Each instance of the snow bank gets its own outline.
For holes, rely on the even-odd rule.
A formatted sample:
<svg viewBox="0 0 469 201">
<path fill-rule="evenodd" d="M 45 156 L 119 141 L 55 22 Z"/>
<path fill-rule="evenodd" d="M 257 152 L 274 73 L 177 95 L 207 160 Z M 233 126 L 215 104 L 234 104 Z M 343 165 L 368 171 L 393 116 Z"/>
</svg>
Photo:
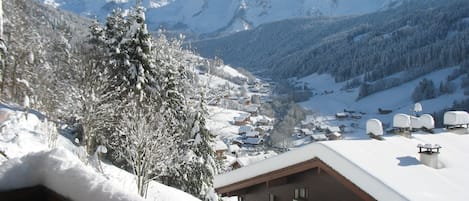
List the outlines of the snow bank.
<svg viewBox="0 0 469 201">
<path fill-rule="evenodd" d="M 382 124 L 380 120 L 376 119 L 369 119 L 366 124 L 366 134 L 372 134 L 378 136 L 378 135 L 382 135 L 384 134 Z"/>
<path fill-rule="evenodd" d="M 411 128 L 419 129 L 423 127 L 421 120 L 419 117 L 411 116 L 410 115 L 411 124 Z"/>
<path fill-rule="evenodd" d="M 419 118 L 423 128 L 430 129 L 434 129 L 435 127 L 435 122 L 433 116 L 432 116 L 428 114 L 424 114 L 419 117 Z"/>
<path fill-rule="evenodd" d="M 80 201 L 98 200 L 103 201 L 112 201 L 116 200 L 123 201 L 134 201 L 145 200 L 136 194 L 124 193 L 126 191 L 115 186 L 104 177 L 98 174 L 92 169 L 84 165 L 75 155 L 64 149 L 55 149 L 51 151 L 43 151 L 26 155 L 26 156 L 9 160 L 0 166 L 0 191 L 4 191 L 39 185 L 43 185 L 52 190 L 60 194 L 73 200 Z"/>
<path fill-rule="evenodd" d="M 469 115 L 467 112 L 463 111 L 449 111 L 444 114 L 444 125 L 454 126 L 459 125 L 464 125 L 469 124 Z"/>
<path fill-rule="evenodd" d="M 411 126 L 411 117 L 408 115 L 400 113 L 397 113 L 393 118 L 393 127 L 396 128 L 410 128 Z"/>
<path fill-rule="evenodd" d="M 224 151 L 228 150 L 228 147 L 223 141 L 219 140 L 215 142 L 213 149 L 216 151 Z"/>
</svg>

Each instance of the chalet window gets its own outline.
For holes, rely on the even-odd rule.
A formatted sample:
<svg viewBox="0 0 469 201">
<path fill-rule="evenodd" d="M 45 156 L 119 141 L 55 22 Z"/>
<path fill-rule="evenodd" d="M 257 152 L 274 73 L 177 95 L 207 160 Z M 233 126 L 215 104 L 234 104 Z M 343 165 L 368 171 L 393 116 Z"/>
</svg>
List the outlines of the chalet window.
<svg viewBox="0 0 469 201">
<path fill-rule="evenodd" d="M 307 189 L 303 187 L 304 188 L 296 188 L 294 192 L 294 198 L 297 199 L 303 199 L 308 197 Z"/>
</svg>

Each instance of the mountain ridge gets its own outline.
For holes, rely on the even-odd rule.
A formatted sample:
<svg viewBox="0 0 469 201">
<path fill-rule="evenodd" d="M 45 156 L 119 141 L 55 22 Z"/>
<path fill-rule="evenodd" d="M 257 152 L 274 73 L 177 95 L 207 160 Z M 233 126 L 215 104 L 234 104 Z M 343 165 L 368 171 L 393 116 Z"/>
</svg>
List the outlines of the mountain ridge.
<svg viewBox="0 0 469 201">
<path fill-rule="evenodd" d="M 149 25 L 149 29 L 155 31 L 160 28 L 163 28 L 170 31 L 181 32 L 196 38 L 203 38 L 215 36 L 224 35 L 254 28 L 262 24 L 280 20 L 298 17 L 315 16 L 340 16 L 361 14 L 384 10 L 402 0 L 355 0 L 343 1 L 321 0 L 294 0 L 286 2 L 281 0 L 196 0 L 188 2 L 183 0 L 143 0 L 142 3 L 147 9 L 147 20 Z M 135 0 L 109 0 L 103 1 L 77 0 L 36 0 L 48 5 L 77 13 L 103 21 L 109 12 L 113 9 L 119 7 L 125 10 L 135 5 Z"/>
</svg>

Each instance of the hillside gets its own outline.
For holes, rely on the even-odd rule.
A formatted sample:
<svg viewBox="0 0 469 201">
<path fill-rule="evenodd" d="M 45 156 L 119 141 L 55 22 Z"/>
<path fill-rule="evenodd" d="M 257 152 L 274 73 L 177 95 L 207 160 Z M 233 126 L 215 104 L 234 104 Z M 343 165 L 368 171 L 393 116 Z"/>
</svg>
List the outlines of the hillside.
<svg viewBox="0 0 469 201">
<path fill-rule="evenodd" d="M 324 16 L 341 16 L 367 13 L 386 8 L 391 5 L 395 5 L 399 1 L 393 0 L 355 0 L 339 1 L 335 4 L 329 0 L 292 0 L 287 3 L 282 0 L 230 0 L 226 1 L 212 0 L 195 0 L 191 1 L 179 0 L 145 0 L 141 3 L 147 8 L 147 18 L 150 30 L 156 30 L 162 27 L 171 31 L 183 32 L 191 36 L 199 37 L 216 36 L 222 34 L 227 34 L 256 27 L 264 23 L 298 17 L 326 15 Z M 68 0 L 41 0 L 41 2 L 93 18 L 95 16 L 102 21 L 112 9 L 118 7 L 127 9 L 135 4 L 135 0 L 126 1 L 110 0 L 112 1 Z"/>
<path fill-rule="evenodd" d="M 190 44 L 204 57 L 222 57 L 225 62 L 234 66 L 242 66 L 263 76 L 281 79 L 293 77 L 304 77 L 313 73 L 329 73 L 338 81 L 348 80 L 362 75 L 366 75 L 364 82 L 371 82 L 382 79 L 394 73 L 403 72 L 413 77 L 427 73 L 437 69 L 460 64 L 467 58 L 469 50 L 468 36 L 469 26 L 468 20 L 469 2 L 461 0 L 433 0 L 429 1 L 411 1 L 396 8 L 380 12 L 355 17 L 343 18 L 311 18 L 293 19 L 262 25 L 255 29 L 215 39 L 202 40 Z"/>
</svg>

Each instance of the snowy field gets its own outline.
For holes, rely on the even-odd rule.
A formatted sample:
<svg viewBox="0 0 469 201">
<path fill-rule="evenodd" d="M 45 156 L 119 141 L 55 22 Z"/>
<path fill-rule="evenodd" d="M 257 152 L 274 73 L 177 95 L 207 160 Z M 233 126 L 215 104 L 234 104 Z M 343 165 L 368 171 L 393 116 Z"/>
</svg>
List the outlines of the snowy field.
<svg viewBox="0 0 469 201">
<path fill-rule="evenodd" d="M 346 82 L 336 83 L 330 75 L 322 74 L 324 75 L 313 74 L 300 80 L 301 83 L 306 83 L 308 86 L 316 94 L 307 101 L 300 103 L 300 105 L 319 114 L 323 118 L 330 119 L 324 123 L 338 126 L 339 125 L 350 126 L 352 123 L 358 126 L 350 133 L 345 135 L 346 139 L 359 139 L 365 137 L 365 122 L 369 119 L 375 118 L 381 120 L 385 126 L 389 127 L 392 123 L 393 116 L 398 113 L 413 114 L 414 104 L 411 98 L 412 93 L 420 81 L 425 78 L 433 81 L 437 86 L 442 81 L 446 80 L 446 77 L 451 74 L 455 67 L 437 71 L 415 79 L 415 80 L 405 83 L 399 86 L 370 95 L 357 101 L 358 93 L 358 89 L 348 90 L 340 90 L 345 86 Z M 423 107 L 422 113 L 432 113 L 452 106 L 454 100 L 461 100 L 465 98 L 463 90 L 457 90 L 452 94 L 446 94 L 433 99 L 425 100 L 420 102 Z M 360 113 L 360 119 L 351 119 L 337 120 L 334 115 L 345 110 L 354 111 Z M 388 114 L 378 114 L 378 108 L 393 110 Z M 461 78 L 457 78 L 454 82 L 456 86 L 460 86 Z M 324 91 L 333 92 L 328 94 Z"/>
</svg>

